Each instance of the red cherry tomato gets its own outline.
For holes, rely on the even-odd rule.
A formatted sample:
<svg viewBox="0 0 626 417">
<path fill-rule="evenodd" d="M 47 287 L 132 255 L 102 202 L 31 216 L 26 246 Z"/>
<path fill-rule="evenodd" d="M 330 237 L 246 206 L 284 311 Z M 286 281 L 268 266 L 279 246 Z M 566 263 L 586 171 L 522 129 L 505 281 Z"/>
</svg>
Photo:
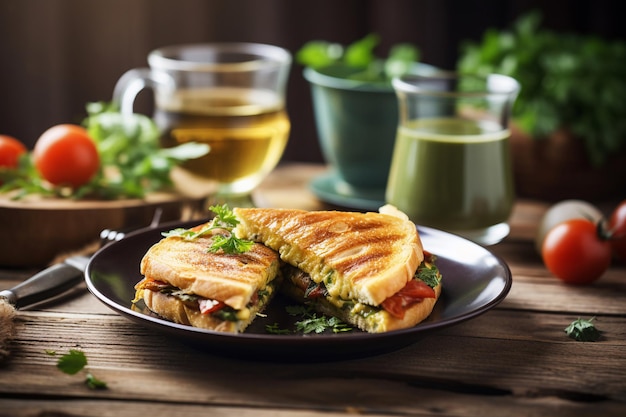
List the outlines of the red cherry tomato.
<svg viewBox="0 0 626 417">
<path fill-rule="evenodd" d="M 542 246 L 542 257 L 545 265 L 555 276 L 567 283 L 574 284 L 588 284 L 598 279 L 609 267 L 611 260 L 611 248 L 610 243 L 599 235 L 597 225 L 586 219 L 571 219 L 557 225 L 547 233 Z"/>
<path fill-rule="evenodd" d="M 20 141 L 13 137 L 6 135 L 0 135 L 0 167 L 9 168 L 13 169 L 18 166 L 19 157 L 23 154 L 27 152 L 27 148 Z"/>
<path fill-rule="evenodd" d="M 626 262 L 626 200 L 623 200 L 612 213 L 607 224 L 607 231 L 609 235 L 609 239 L 615 258 Z"/>
<path fill-rule="evenodd" d="M 63 124 L 52 127 L 43 133 L 35 144 L 33 155 L 35 166 L 44 179 L 55 185 L 68 185 L 75 188 L 85 184 L 95 175 L 99 168 L 100 163 L 97 147 L 84 128 L 77 125 Z"/>
</svg>

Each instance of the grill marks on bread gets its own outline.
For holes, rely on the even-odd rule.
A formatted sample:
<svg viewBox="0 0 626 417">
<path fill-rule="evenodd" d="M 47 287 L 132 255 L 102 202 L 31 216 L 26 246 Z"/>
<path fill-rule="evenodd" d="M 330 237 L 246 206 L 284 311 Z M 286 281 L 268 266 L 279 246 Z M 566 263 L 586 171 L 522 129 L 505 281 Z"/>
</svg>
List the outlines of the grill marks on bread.
<svg viewBox="0 0 626 417">
<path fill-rule="evenodd" d="M 234 231 L 238 237 L 250 239 L 260 242 L 278 251 L 284 261 L 308 273 L 315 282 L 323 282 L 331 295 L 345 299 L 355 299 L 371 305 L 377 305 L 401 289 L 412 277 L 423 258 L 422 247 L 414 224 L 404 218 L 378 213 L 360 213 L 329 211 L 310 211 L 287 209 L 234 208 L 234 213 L 241 222 Z"/>
<path fill-rule="evenodd" d="M 279 271 L 279 257 L 273 250 L 256 243 L 249 251 L 239 254 L 212 253 L 207 251 L 213 240 L 212 236 L 188 240 L 178 237 L 170 237 L 163 239 L 151 247 L 143 258 L 141 264 L 141 272 L 144 276 L 171 284 L 185 292 L 220 301 L 236 309 L 241 309 L 247 305 L 257 290 L 264 287 Z"/>
</svg>

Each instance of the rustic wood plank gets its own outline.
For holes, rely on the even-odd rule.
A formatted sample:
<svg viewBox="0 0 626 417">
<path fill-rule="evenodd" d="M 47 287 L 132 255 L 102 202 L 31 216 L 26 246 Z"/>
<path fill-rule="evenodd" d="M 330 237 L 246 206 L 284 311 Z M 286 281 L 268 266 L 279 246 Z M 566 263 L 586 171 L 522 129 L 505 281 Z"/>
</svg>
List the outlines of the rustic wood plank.
<svg viewBox="0 0 626 417">
<path fill-rule="evenodd" d="M 69 401 L 65 399 L 56 401 L 50 400 L 26 399 L 10 399 L 1 401 L 0 416 L 15 417 L 64 416 L 99 417 L 114 417 L 136 415 L 155 417 L 171 417 L 175 416 L 196 417 L 205 417 L 209 415 L 215 417 L 231 416 L 246 417 L 317 417 L 321 415 L 328 417 L 336 417 L 343 416 L 347 413 L 356 414 L 358 410 L 348 409 L 336 412 L 325 411 L 321 413 L 317 411 L 290 409 L 267 409 L 256 407 L 252 408 L 211 406 L 206 404 L 176 404 L 168 403 L 166 399 L 149 402 L 117 401 L 108 401 L 104 407 L 101 400 L 75 400 Z M 375 417 L 383 414 L 370 414 Z"/>
<path fill-rule="evenodd" d="M 623 416 L 624 407 L 615 403 L 598 404 L 569 402 L 558 398 L 524 398 L 450 394 L 433 390 L 427 390 L 410 387 L 396 387 L 399 391 L 397 397 L 382 399 L 380 407 L 371 408 L 358 403 L 364 395 L 382 396 L 386 394 L 369 385 L 365 386 L 357 381 L 352 387 L 355 395 L 349 405 L 338 407 L 325 405 L 321 398 L 315 408 L 265 407 L 221 406 L 208 403 L 188 404 L 174 403 L 167 398 L 157 399 L 147 402 L 141 401 L 107 400 L 105 405 L 101 399 L 64 398 L 57 400 L 32 398 L 6 399 L 0 400 L 0 416 L 15 417 L 63 416 L 100 417 L 117 417 L 121 415 L 144 415 L 154 417 L 170 417 L 174 416 L 201 417 L 209 415 L 218 417 L 227 416 L 246 417 L 250 416 L 301 417 L 336 417 L 350 415 L 365 414 L 372 417 L 393 415 L 420 416 L 446 416 L 469 417 L 479 415 L 483 417 L 518 417 L 551 415 L 563 417 L 598 417 Z M 414 399 L 410 403 L 406 401 L 400 404 L 394 404 L 394 413 L 383 411 L 382 407 L 399 397 Z"/>
<path fill-rule="evenodd" d="M 358 360 L 312 364 L 281 364 L 243 361 L 206 354 L 115 316 L 44 313 L 21 314 L 16 325 L 20 337 L 12 347 L 13 353 L 0 376 L 0 390 L 17 394 L 54 394 L 68 391 L 68 386 L 51 383 L 55 379 L 61 381 L 66 377 L 54 368 L 55 359 L 45 354 L 46 350 L 65 352 L 72 348 L 84 349 L 94 373 L 102 374 L 126 396 L 146 399 L 158 393 L 168 396 L 168 382 L 186 385 L 185 389 L 171 400 L 188 401 L 204 397 L 208 391 L 214 396 L 230 395 L 224 391 L 261 382 L 269 389 L 277 384 L 285 385 L 283 389 L 292 391 L 291 383 L 307 380 L 320 382 L 326 378 L 353 378 L 400 382 L 420 386 L 434 382 L 442 389 L 462 392 L 476 390 L 503 392 L 509 395 L 574 397 L 587 395 L 599 400 L 608 399 L 626 401 L 626 379 L 623 372 L 626 367 L 626 328 L 623 317 L 600 316 L 597 323 L 604 336 L 600 342 L 580 343 L 567 338 L 562 329 L 576 317 L 551 314 L 531 314 L 517 311 L 495 310 L 467 323 L 436 333 L 413 345 L 393 353 Z M 202 379 L 209 375 L 215 383 L 203 384 Z M 154 379 L 162 380 L 163 386 L 154 383 Z M 338 394 L 333 401 L 342 401 Z M 188 383 L 195 379 L 198 385 Z M 584 369 L 594 369 L 587 374 Z"/>
<path fill-rule="evenodd" d="M 62 297 L 19 311 L 16 320 L 18 338 L 11 344 L 12 356 L 0 366 L 0 415 L 20 416 L 49 415 L 110 415 L 146 413 L 155 417 L 177 415 L 290 415 L 306 417 L 364 413 L 372 415 L 521 416 L 554 415 L 626 416 L 626 267 L 616 264 L 595 284 L 583 287 L 566 286 L 549 274 L 532 244 L 536 227 L 548 204 L 519 200 L 511 217 L 512 235 L 489 249 L 506 261 L 513 274 L 513 286 L 508 297 L 497 308 L 476 319 L 432 334 L 415 344 L 392 353 L 360 359 L 326 363 L 265 363 L 220 357 L 193 348 L 120 317 L 88 293 L 84 283 Z M 318 201 L 304 184 L 326 169 L 317 165 L 298 164 L 280 168 L 280 175 L 271 175 L 260 188 L 262 205 L 315 209 L 331 207 Z M 46 354 L 46 349 L 63 353 L 72 348 L 83 349 L 89 358 L 89 370 L 110 385 L 106 391 L 89 391 L 83 384 L 81 376 L 66 376 L 55 368 L 56 359 Z M 603 339 L 594 343 L 578 343 L 566 337 L 562 329 L 578 316 L 595 316 Z M 30 270 L 4 271 L 0 271 L 0 288 L 6 288 L 28 277 Z"/>
</svg>

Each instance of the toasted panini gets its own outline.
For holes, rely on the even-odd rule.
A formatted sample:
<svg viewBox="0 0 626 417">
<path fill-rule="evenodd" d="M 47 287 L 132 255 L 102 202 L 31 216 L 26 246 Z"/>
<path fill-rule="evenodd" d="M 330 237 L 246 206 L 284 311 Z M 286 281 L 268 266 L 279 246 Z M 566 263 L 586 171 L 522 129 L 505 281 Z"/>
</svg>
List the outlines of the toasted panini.
<svg viewBox="0 0 626 417">
<path fill-rule="evenodd" d="M 166 319 L 180 323 L 219 331 L 240 332 L 244 330 L 254 317 L 269 301 L 279 281 L 279 258 L 276 252 L 261 244 L 255 244 L 244 253 L 227 254 L 220 251 L 214 253 L 209 250 L 214 240 L 221 233 L 217 231 L 212 234 L 191 239 L 177 236 L 166 237 L 151 247 L 142 259 L 140 269 L 145 278 L 136 285 L 137 293 L 136 299 L 143 299 L 149 309 Z"/>
<path fill-rule="evenodd" d="M 420 265 L 413 280 L 402 290 L 386 300 L 379 306 L 373 306 L 361 303 L 355 300 L 345 300 L 333 297 L 324 292 L 323 287 L 315 284 L 306 273 L 290 265 L 283 267 L 284 281 L 280 288 L 281 292 L 294 300 L 311 306 L 317 311 L 327 315 L 334 316 L 365 331 L 372 333 L 378 333 L 412 327 L 426 319 L 431 313 L 441 294 L 441 275 L 434 265 L 432 255 Z M 425 278 L 434 287 L 430 287 L 421 280 Z"/>
<path fill-rule="evenodd" d="M 330 211 L 309 211 L 288 209 L 234 208 L 234 212 L 240 222 L 233 232 L 239 237 L 257 241 L 279 252 L 283 260 L 307 273 L 315 283 L 323 283 L 330 296 L 340 299 L 358 301 L 368 305 L 377 306 L 404 287 L 413 277 L 417 268 L 423 259 L 423 250 L 415 225 L 401 216 L 377 213 L 361 213 Z"/>
</svg>

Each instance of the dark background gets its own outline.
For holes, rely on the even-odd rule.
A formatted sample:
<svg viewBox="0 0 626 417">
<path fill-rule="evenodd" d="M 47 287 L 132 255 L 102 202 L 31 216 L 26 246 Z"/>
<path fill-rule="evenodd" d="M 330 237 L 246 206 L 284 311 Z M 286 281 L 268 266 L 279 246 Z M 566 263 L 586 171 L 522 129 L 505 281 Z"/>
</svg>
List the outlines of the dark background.
<svg viewBox="0 0 626 417">
<path fill-rule="evenodd" d="M 479 40 L 486 28 L 505 28 L 522 13 L 537 9 L 542 10 L 544 27 L 558 31 L 597 35 L 606 39 L 626 39 L 623 2 L 616 0 L 551 0 L 183 0 L 0 0 L 0 134 L 13 135 L 31 146 L 45 129 L 57 123 L 79 123 L 85 115 L 84 105 L 90 101 L 110 100 L 115 82 L 126 70 L 147 65 L 145 56 L 153 49 L 170 44 L 222 41 L 250 41 L 279 45 L 295 53 L 306 41 L 318 39 L 348 44 L 374 31 L 383 38 L 378 52 L 385 55 L 391 43 L 412 42 L 420 47 L 423 62 L 447 69 L 455 68 L 461 42 L 468 40 Z M 292 69 L 288 89 L 288 109 L 292 122 L 292 133 L 284 160 L 321 161 L 307 83 L 302 76 L 302 66 L 295 64 Z M 149 112 L 151 104 L 149 93 L 141 93 L 138 109 Z"/>
</svg>

